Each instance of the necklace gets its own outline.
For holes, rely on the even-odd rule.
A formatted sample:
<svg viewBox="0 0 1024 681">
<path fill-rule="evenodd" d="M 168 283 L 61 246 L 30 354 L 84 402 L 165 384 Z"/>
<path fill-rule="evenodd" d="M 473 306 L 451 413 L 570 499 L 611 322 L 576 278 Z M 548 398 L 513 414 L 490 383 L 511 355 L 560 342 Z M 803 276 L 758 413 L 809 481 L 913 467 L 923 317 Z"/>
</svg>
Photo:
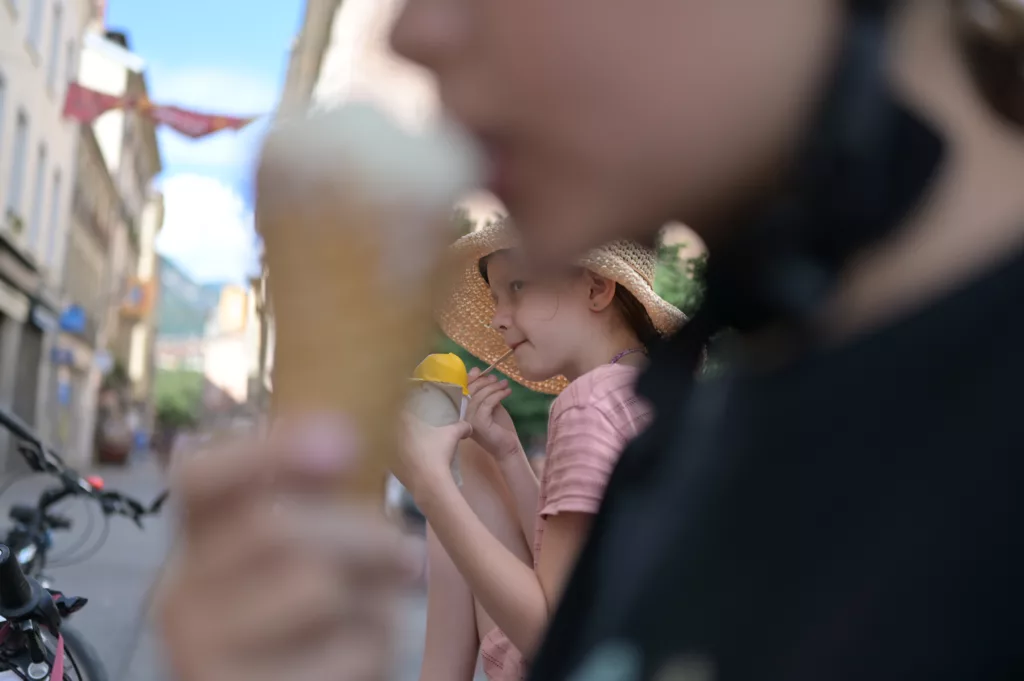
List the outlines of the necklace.
<svg viewBox="0 0 1024 681">
<path fill-rule="evenodd" d="M 638 347 L 624 350 L 620 352 L 611 359 L 609 363 L 613 365 L 617 364 L 621 360 L 625 357 L 633 354 L 642 353 L 646 354 L 646 349 L 642 347 Z"/>
</svg>

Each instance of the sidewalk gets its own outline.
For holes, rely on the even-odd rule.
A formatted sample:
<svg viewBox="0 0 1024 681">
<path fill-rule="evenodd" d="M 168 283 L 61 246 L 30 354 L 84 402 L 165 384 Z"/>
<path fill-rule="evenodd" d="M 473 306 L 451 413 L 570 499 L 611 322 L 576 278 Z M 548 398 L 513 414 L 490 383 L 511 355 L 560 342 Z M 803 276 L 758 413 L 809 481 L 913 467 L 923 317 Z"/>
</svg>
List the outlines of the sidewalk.
<svg viewBox="0 0 1024 681">
<path fill-rule="evenodd" d="M 159 516 L 144 520 L 145 530 L 141 530 L 127 519 L 111 518 L 108 538 L 100 550 L 84 562 L 46 570 L 57 587 L 69 594 L 89 598 L 87 606 L 69 621 L 95 646 L 113 681 L 171 681 L 162 663 L 158 643 L 149 625 L 145 599 L 148 590 L 155 580 L 171 543 L 173 526 L 169 517 Z M 416 681 L 418 674 L 425 632 L 426 592 L 420 588 L 409 594 L 399 645 L 399 681 Z M 153 457 L 135 461 L 128 467 L 99 467 L 90 472 L 102 475 L 108 488 L 122 491 L 148 503 L 163 490 L 163 479 Z M 100 514 L 87 499 L 73 499 L 59 505 L 60 512 L 72 518 L 75 526 L 69 535 L 55 535 L 54 559 L 76 542 L 92 524 L 90 546 L 99 538 L 103 523 Z M 10 506 L 16 503 L 34 503 L 40 491 L 54 482 L 46 476 L 35 476 L 15 482 L 0 498 L 0 512 L 5 527 Z"/>
</svg>

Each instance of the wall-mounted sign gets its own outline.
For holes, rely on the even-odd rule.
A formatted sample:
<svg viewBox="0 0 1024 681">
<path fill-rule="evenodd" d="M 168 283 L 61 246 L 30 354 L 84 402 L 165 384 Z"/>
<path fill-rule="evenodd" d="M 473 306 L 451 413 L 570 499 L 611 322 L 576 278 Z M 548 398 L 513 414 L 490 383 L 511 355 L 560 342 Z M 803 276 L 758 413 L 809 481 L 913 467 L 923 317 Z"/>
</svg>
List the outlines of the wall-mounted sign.
<svg viewBox="0 0 1024 681">
<path fill-rule="evenodd" d="M 46 332 L 56 331 L 59 327 L 59 322 L 57 317 L 47 308 L 36 303 L 32 306 L 31 315 L 32 321 L 37 327 Z"/>
<path fill-rule="evenodd" d="M 59 319 L 59 328 L 63 331 L 68 333 L 81 335 L 85 333 L 87 325 L 87 313 L 82 305 L 72 304 L 65 308 Z"/>
<path fill-rule="evenodd" d="M 152 307 L 153 295 L 153 282 L 133 278 L 128 283 L 128 289 L 121 306 L 121 313 L 123 317 L 138 320 L 146 317 Z"/>
<path fill-rule="evenodd" d="M 52 363 L 58 366 L 73 366 L 75 362 L 74 352 L 69 348 L 54 346 L 51 351 L 51 359 Z"/>
</svg>

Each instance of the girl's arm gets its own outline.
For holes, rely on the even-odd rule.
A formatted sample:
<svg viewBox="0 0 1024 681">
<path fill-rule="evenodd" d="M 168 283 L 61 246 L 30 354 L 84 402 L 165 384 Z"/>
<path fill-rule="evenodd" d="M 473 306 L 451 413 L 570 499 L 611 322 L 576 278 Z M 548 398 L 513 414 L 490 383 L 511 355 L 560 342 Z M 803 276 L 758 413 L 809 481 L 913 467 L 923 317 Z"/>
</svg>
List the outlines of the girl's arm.
<svg viewBox="0 0 1024 681">
<path fill-rule="evenodd" d="M 500 401 L 512 394 L 505 379 L 500 381 L 493 375 L 480 377 L 478 368 L 470 371 L 469 389 L 472 396 L 469 402 L 466 419 L 474 429 L 473 438 L 474 444 L 490 455 L 498 464 L 505 482 L 515 501 L 516 514 L 532 554 L 532 547 L 539 490 L 539 484 L 528 461 L 512 419 Z M 470 446 L 463 442 L 463 447 Z"/>
<path fill-rule="evenodd" d="M 524 451 L 521 447 L 516 454 L 507 456 L 499 461 L 501 473 L 515 501 L 516 512 L 524 534 L 531 549 L 533 552 L 533 539 L 535 528 L 540 484 L 534 472 Z"/>
<path fill-rule="evenodd" d="M 474 675 L 479 646 L 474 600 L 471 591 L 429 526 L 427 531 L 428 593 L 426 639 L 419 681 L 471 681 Z"/>
<path fill-rule="evenodd" d="M 496 623 L 526 659 L 531 659 L 546 629 L 550 614 L 556 604 L 588 530 L 591 518 L 590 514 L 566 513 L 551 517 L 546 527 L 540 561 L 536 572 L 522 562 L 488 531 L 469 506 L 451 477 L 441 477 L 424 486 L 424 492 L 416 502 L 428 519 L 441 543 L 468 584 L 473 594 Z"/>
</svg>

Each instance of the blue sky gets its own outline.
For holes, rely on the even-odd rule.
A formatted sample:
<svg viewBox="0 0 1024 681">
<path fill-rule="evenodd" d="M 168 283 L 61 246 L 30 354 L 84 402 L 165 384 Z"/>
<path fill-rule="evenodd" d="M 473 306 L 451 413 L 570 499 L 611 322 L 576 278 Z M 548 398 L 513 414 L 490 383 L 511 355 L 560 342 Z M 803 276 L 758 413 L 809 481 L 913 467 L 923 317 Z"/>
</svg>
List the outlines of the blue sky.
<svg viewBox="0 0 1024 681">
<path fill-rule="evenodd" d="M 250 116 L 272 112 L 285 74 L 290 48 L 300 25 L 303 0 L 177 0 L 171 1 L 107 0 L 107 28 L 127 32 L 132 50 L 147 62 L 146 77 L 152 99 L 161 104 L 173 104 L 213 113 Z M 253 160 L 266 125 L 265 117 L 238 133 L 226 131 L 195 142 L 166 129 L 158 132 L 165 169 L 159 180 L 168 211 L 158 247 L 200 281 L 239 280 L 246 275 L 255 253 L 250 204 L 245 198 Z"/>
</svg>

